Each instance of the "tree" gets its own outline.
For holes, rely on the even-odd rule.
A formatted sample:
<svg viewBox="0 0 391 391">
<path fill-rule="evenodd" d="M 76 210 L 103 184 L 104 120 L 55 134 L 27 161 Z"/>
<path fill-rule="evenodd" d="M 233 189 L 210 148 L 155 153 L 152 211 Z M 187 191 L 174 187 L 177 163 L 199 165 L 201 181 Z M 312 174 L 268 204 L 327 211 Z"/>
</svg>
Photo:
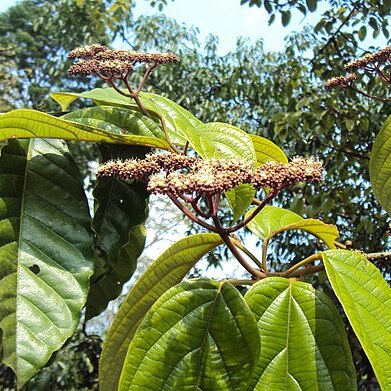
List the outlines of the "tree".
<svg viewBox="0 0 391 391">
<path fill-rule="evenodd" d="M 260 42 L 254 47 L 240 40 L 237 51 L 221 58 L 216 55 L 216 42 L 211 38 L 207 44 L 205 52 L 196 54 L 192 49 L 197 48 L 197 38 L 193 31 L 185 30 L 172 21 L 161 18 L 142 20 L 135 24 L 137 34 L 134 41 L 135 48 L 142 44 L 156 50 L 167 47 L 168 42 L 164 43 L 164 35 L 158 31 L 172 32 L 167 38 L 182 36 L 188 47 L 181 48 L 181 64 L 172 67 L 158 68 L 148 80 L 154 91 L 160 91 L 192 111 L 203 121 L 225 121 L 228 117 L 230 123 L 255 133 L 262 129 L 261 135 L 266 136 L 281 146 L 291 156 L 302 153 L 322 155 L 327 171 L 326 181 L 321 184 L 322 193 L 313 194 L 314 189 L 309 186 L 284 195 L 278 200 L 300 214 L 309 217 L 319 217 L 340 226 L 346 225 L 353 228 L 342 231 L 343 239 L 353 239 L 353 246 L 368 252 L 382 250 L 387 226 L 384 215 L 369 189 L 368 172 L 361 168 L 372 146 L 373 138 L 380 127 L 381 115 L 389 110 L 387 103 L 377 104 L 352 94 L 339 94 L 323 91 L 322 83 L 328 78 L 342 72 L 343 57 L 352 59 L 360 53 L 359 49 L 350 44 L 357 34 L 346 35 L 338 41 L 338 52 L 329 44 L 313 64 L 313 75 L 308 79 L 308 67 L 305 61 L 296 57 L 315 45 L 310 31 L 291 37 L 286 53 L 282 54 L 264 53 Z M 290 236 L 293 245 L 287 249 L 283 246 L 275 247 L 275 254 L 269 254 L 269 262 L 274 262 L 277 271 L 285 270 L 308 255 L 310 247 L 297 237 Z M 387 277 L 387 263 L 381 258 L 377 262 Z M 368 86 L 371 93 L 380 88 L 379 93 L 384 94 L 377 83 Z M 193 80 L 194 84 L 177 82 L 182 80 Z M 360 201 L 363 195 L 368 197 L 365 205 Z M 324 46 L 325 41 L 320 40 L 319 49 Z M 303 244 L 298 248 L 292 247 L 296 244 Z M 106 151 L 109 156 L 113 151 Z M 236 96 L 239 88 L 241 94 Z M 339 141 L 336 146 L 333 140 Z"/>
<path fill-rule="evenodd" d="M 298 182 L 318 183 L 322 176 L 322 163 L 312 158 L 295 158 L 289 162 L 282 150 L 266 138 L 249 134 L 227 123 L 204 123 L 170 99 L 142 90 L 152 71 L 164 64 L 179 61 L 175 55 L 168 53 L 142 53 L 109 49 L 98 44 L 73 50 L 69 57 L 82 59 L 70 68 L 70 75 L 97 75 L 112 87 L 77 93 L 53 93 L 53 97 L 65 109 L 80 97 L 93 99 L 99 105 L 68 113 L 60 118 L 36 111 L 18 110 L 0 116 L 1 137 L 40 138 L 29 141 L 10 140 L 2 151 L 2 182 L 5 226 L 1 232 L 4 243 L 3 288 L 9 302 L 1 307 L 4 361 L 14 369 L 21 387 L 43 367 L 49 358 L 74 331 L 83 305 L 87 305 L 87 318 L 100 312 L 122 278 L 131 274 L 145 239 L 144 227 L 147 192 L 165 194 L 191 221 L 212 232 L 193 235 L 177 241 L 150 266 L 126 298 L 107 336 L 100 361 L 101 389 L 172 389 L 198 386 L 204 389 L 255 390 L 268 386 L 287 388 L 304 385 L 356 390 L 356 376 L 343 322 L 336 308 L 326 295 L 298 278 L 325 270 L 331 285 L 370 360 L 382 387 L 389 388 L 389 316 L 391 292 L 380 273 L 370 261 L 374 256 L 335 248 L 344 246 L 336 241 L 338 234 L 337 228 L 318 219 L 306 219 L 287 209 L 268 205 L 281 192 Z M 103 160 L 95 190 L 96 212 L 91 221 L 76 167 L 63 143 L 47 137 L 105 142 L 102 146 Z M 223 242 L 249 275 L 249 279 L 217 282 L 204 279 L 180 282 L 201 256 Z M 317 246 L 310 246 L 312 254 L 285 270 L 275 271 L 267 256 L 270 241 L 278 233 L 297 229 L 303 230 L 321 241 L 328 250 L 317 252 Z M 371 159 L 371 181 L 390 175 L 388 150 L 377 140 L 374 148 L 380 152 Z M 261 257 L 253 253 L 233 234 L 245 226 L 263 241 Z M 140 62 L 143 76 L 136 84 L 129 76 Z M 31 357 L 31 343 L 38 349 L 45 343 L 45 355 Z M 229 224 L 220 214 L 228 205 L 231 211 Z M 145 154 L 150 147 L 166 150 L 166 154 Z M 378 196 L 383 204 L 388 198 L 388 189 L 382 189 Z M 242 296 L 235 285 L 249 285 L 250 289 Z M 390 131 L 387 121 L 379 136 L 381 141 Z M 41 334 L 43 327 L 49 330 L 50 339 L 45 340 Z M 65 215 L 63 211 L 61 192 L 67 201 Z M 309 363 L 303 363 L 303 355 L 308 355 Z"/>
</svg>

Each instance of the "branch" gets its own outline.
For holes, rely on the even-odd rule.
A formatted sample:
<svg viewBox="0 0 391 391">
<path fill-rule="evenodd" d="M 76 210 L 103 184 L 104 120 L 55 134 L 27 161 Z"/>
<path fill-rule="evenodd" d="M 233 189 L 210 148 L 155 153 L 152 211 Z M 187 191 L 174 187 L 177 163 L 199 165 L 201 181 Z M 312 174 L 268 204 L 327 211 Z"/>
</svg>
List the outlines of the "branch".
<svg viewBox="0 0 391 391">
<path fill-rule="evenodd" d="M 355 4 L 350 12 L 345 19 L 340 25 L 337 30 L 333 33 L 326 43 L 310 61 L 311 65 L 312 64 L 316 61 L 318 56 L 323 53 L 330 44 L 334 41 L 335 41 L 335 37 L 340 33 L 342 28 L 347 24 L 349 20 L 353 17 L 354 13 L 358 7 L 358 6 L 359 5 Z"/>
<path fill-rule="evenodd" d="M 167 194 L 173 203 L 188 217 L 193 221 L 203 227 L 213 232 L 217 232 L 217 229 L 213 226 L 207 223 L 200 219 L 196 216 L 184 206 L 179 201 L 173 194 L 167 193 Z"/>
</svg>

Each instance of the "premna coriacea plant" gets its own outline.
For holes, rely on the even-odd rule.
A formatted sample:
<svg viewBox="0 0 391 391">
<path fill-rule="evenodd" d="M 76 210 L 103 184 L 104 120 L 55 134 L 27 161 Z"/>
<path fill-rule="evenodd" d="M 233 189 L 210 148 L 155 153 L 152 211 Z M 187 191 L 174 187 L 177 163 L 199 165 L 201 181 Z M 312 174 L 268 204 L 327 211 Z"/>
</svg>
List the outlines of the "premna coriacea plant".
<svg viewBox="0 0 391 391">
<path fill-rule="evenodd" d="M 74 49 L 68 57 L 77 60 L 68 70 L 72 76 L 99 76 L 109 87 L 80 93 L 55 92 L 52 96 L 65 109 L 78 98 L 91 98 L 95 106 L 69 112 L 59 117 L 31 110 L 15 110 L 0 116 L 0 137 L 8 141 L 0 158 L 0 242 L 3 253 L 0 292 L 10 298 L 6 305 L 0 304 L 0 325 L 2 332 L 3 361 L 15 371 L 20 389 L 44 367 L 50 358 L 76 330 L 84 305 L 86 320 L 103 311 L 109 301 L 119 295 L 123 284 L 133 273 L 144 244 L 148 201 L 150 193 L 166 195 L 183 214 L 199 227 L 199 233 L 180 238 L 154 261 L 136 282 L 124 300 L 106 336 L 99 366 L 101 390 L 311 390 L 316 389 L 355 390 L 357 386 L 355 370 L 343 320 L 334 302 L 320 289 L 312 288 L 310 276 L 322 272 L 371 362 L 382 390 L 391 389 L 391 290 L 370 259 L 388 254 L 365 254 L 338 242 L 338 228 L 317 219 L 300 216 L 273 203 L 279 193 L 300 183 L 318 184 L 322 179 L 321 157 L 294 157 L 289 161 L 281 149 L 271 141 L 223 122 L 203 123 L 178 104 L 163 96 L 143 91 L 151 73 L 162 65 L 176 66 L 180 58 L 170 53 L 142 53 L 124 50 L 112 50 L 99 44 Z M 97 142 L 102 154 L 94 195 L 94 216 L 89 215 L 80 176 L 65 143 L 58 139 Z M 223 244 L 243 268 L 246 277 L 219 281 L 201 278 L 187 280 L 186 275 L 203 256 Z M 270 244 L 279 234 L 288 231 L 304 231 L 317 239 L 310 247 L 311 255 L 288 267 L 277 269 L 271 266 Z M 369 170 L 374 192 L 388 213 L 389 187 L 383 185 L 391 175 L 391 166 L 387 144 L 391 131 L 388 120 L 374 143 Z M 352 63 L 347 71 L 371 70 L 386 83 L 389 78 L 383 68 L 389 66 L 390 50 L 386 49 Z M 360 77 L 350 75 L 329 80 L 325 87 L 352 88 Z M 260 239 L 262 249 L 255 251 L 246 246 L 246 235 L 237 235 L 245 228 Z M 68 204 L 61 203 L 61 193 L 67 194 Z"/>
</svg>

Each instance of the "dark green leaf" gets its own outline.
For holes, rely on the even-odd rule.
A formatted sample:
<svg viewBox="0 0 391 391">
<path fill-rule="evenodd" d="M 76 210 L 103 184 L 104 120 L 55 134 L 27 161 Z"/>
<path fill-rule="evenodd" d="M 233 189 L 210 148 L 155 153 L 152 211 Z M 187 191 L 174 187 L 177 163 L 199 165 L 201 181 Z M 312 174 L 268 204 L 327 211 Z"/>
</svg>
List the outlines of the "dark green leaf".
<svg viewBox="0 0 391 391">
<path fill-rule="evenodd" d="M 96 234 L 94 246 L 103 261 L 103 270 L 97 269 L 92 279 L 92 283 L 87 304 L 86 315 L 87 319 L 97 315 L 106 308 L 109 301 L 115 299 L 121 292 L 124 283 L 128 281 L 136 269 L 137 260 L 144 248 L 146 234 L 144 225 L 147 215 L 148 197 L 145 184 L 139 183 L 128 184 L 116 178 L 108 177 L 98 179 L 93 193 L 95 200 L 95 212 L 92 226 Z M 134 147 L 124 146 L 100 145 L 103 161 L 144 156 L 148 150 L 142 151 Z"/>
<path fill-rule="evenodd" d="M 362 41 L 366 38 L 367 30 L 366 26 L 361 26 L 361 27 L 358 32 L 358 36 L 360 40 L 361 41 Z"/>
<path fill-rule="evenodd" d="M 311 12 L 315 12 L 317 8 L 317 0 L 306 0 L 306 4 L 308 8 L 309 11 Z"/>
<path fill-rule="evenodd" d="M 64 143 L 58 140 L 37 139 L 23 142 L 10 141 L 8 146 L 3 148 L 0 165 L 0 326 L 3 336 L 2 345 L 4 362 L 13 368 L 20 387 L 38 372 L 73 333 L 79 321 L 80 314 L 87 298 L 89 279 L 93 271 L 92 237 L 89 212 L 79 172 Z"/>
<path fill-rule="evenodd" d="M 291 17 L 291 12 L 289 11 L 281 11 L 281 21 L 283 26 L 285 27 L 289 24 Z"/>
</svg>

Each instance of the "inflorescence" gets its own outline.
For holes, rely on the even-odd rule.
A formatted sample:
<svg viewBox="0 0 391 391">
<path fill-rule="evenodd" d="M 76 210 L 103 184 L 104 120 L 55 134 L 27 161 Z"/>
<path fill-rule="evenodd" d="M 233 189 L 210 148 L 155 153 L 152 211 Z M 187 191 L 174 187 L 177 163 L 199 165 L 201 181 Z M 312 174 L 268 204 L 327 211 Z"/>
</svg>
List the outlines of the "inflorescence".
<svg viewBox="0 0 391 391">
<path fill-rule="evenodd" d="M 106 78 L 118 78 L 125 77 L 133 70 L 135 65 L 139 63 L 143 63 L 151 67 L 172 62 L 176 63 L 180 60 L 176 55 L 169 53 L 146 53 L 124 50 L 112 50 L 102 45 L 96 44 L 77 48 L 70 52 L 68 56 L 71 59 L 79 59 L 79 61 L 72 65 L 69 69 L 69 74 L 74 75 L 93 75 L 102 76 Z"/>
<path fill-rule="evenodd" d="M 346 76 L 340 76 L 329 79 L 324 84 L 326 88 L 338 87 L 341 88 L 350 88 L 357 92 L 369 97 L 380 100 L 389 100 L 386 98 L 379 98 L 368 94 L 353 87 L 354 82 L 358 80 L 358 76 L 355 72 L 361 70 L 373 73 L 386 83 L 391 84 L 391 75 L 386 73 L 380 68 L 391 64 L 391 45 L 376 52 L 368 54 L 349 63 L 344 67 L 346 71 L 351 72 Z"/>
<path fill-rule="evenodd" d="M 298 182 L 319 182 L 322 175 L 322 163 L 316 160 L 299 157 L 286 164 L 271 161 L 254 169 L 249 161 L 242 160 L 220 159 L 202 159 L 176 154 L 151 154 L 142 160 L 138 159 L 110 161 L 101 166 L 97 173 L 98 177 L 108 176 L 117 177 L 123 180 L 131 179 L 147 183 L 147 190 L 152 193 L 168 194 L 176 196 L 189 195 L 212 196 L 234 188 L 241 184 L 251 184 L 257 189 L 266 187 L 271 189 L 280 190 Z"/>
</svg>

